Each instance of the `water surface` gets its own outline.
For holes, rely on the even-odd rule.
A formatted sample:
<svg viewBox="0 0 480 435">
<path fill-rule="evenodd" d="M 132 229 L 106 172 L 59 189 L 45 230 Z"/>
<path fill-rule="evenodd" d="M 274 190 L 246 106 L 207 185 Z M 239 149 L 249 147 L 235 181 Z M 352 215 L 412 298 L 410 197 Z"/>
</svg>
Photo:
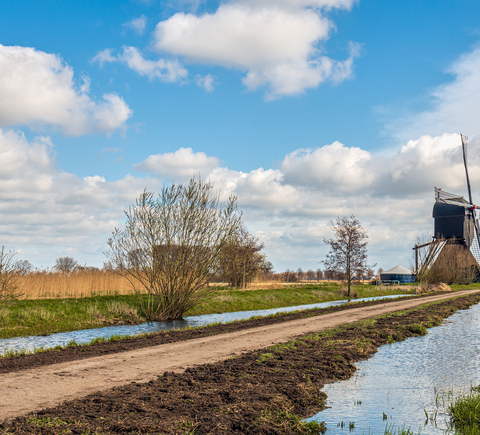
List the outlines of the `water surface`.
<svg viewBox="0 0 480 435">
<path fill-rule="evenodd" d="M 327 385 L 324 390 L 328 394 L 327 405 L 331 407 L 319 413 L 313 418 L 327 423 L 327 433 L 342 432 L 349 433 L 349 423 L 354 422 L 353 434 L 383 434 L 387 424 L 400 428 L 404 426 L 422 434 L 443 434 L 447 428 L 448 417 L 444 411 L 452 396 L 469 390 L 472 384 L 476 385 L 480 384 L 480 304 L 466 310 L 461 310 L 443 321 L 442 325 L 428 330 L 427 335 L 380 347 L 375 355 L 370 359 L 356 364 L 357 371 L 353 377 L 347 380 Z M 430 417 L 426 425 L 426 411 Z M 337 426 L 343 421 L 345 427 Z M 430 418 L 436 416 L 436 422 Z"/>
</svg>

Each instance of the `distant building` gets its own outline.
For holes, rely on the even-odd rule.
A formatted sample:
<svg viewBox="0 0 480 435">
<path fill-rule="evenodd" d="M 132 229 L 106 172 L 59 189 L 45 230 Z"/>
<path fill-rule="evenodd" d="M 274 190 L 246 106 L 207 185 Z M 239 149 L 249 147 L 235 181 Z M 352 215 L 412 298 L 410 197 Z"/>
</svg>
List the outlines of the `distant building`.
<svg viewBox="0 0 480 435">
<path fill-rule="evenodd" d="M 380 279 L 382 282 L 391 283 L 395 281 L 399 283 L 411 283 L 415 281 L 414 275 L 412 275 L 411 271 L 400 265 L 397 266 L 380 274 Z"/>
</svg>

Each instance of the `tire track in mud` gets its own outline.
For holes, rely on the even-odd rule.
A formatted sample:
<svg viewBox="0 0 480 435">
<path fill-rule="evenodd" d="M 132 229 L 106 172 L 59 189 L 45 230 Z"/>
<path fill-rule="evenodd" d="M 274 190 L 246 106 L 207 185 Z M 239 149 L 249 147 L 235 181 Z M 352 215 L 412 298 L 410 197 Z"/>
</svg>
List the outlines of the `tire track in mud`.
<svg viewBox="0 0 480 435">
<path fill-rule="evenodd" d="M 380 315 L 413 308 L 428 303 L 480 292 L 480 290 L 467 290 L 453 293 L 438 295 L 417 299 L 387 302 L 379 305 L 353 308 L 341 311 L 265 326 L 191 340 L 167 344 L 120 353 L 40 367 L 19 372 L 0 374 L 0 421 L 10 421 L 14 418 L 32 412 L 58 405 L 68 400 L 82 398 L 89 394 L 134 382 L 148 382 L 167 371 L 182 372 L 188 367 L 225 360 L 229 357 L 294 339 L 312 332 L 317 332 Z"/>
</svg>

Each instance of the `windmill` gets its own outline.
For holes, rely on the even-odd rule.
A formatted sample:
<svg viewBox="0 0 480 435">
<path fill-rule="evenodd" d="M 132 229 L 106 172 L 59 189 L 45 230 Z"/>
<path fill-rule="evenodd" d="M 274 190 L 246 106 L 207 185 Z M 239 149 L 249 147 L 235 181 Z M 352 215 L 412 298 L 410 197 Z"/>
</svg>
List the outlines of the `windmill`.
<svg viewBox="0 0 480 435">
<path fill-rule="evenodd" d="M 467 153 L 468 137 L 461 135 L 462 148 L 468 195 L 468 201 L 462 196 L 446 192 L 439 188 L 435 187 L 435 203 L 433 208 L 434 228 L 433 241 L 414 246 L 416 260 L 415 271 L 419 272 L 419 249 L 426 248 L 428 252 L 421 254 L 422 267 L 432 267 L 442 257 L 450 255 L 455 251 L 469 250 L 466 267 L 470 269 L 474 268 L 478 278 L 480 259 L 480 227 L 476 213 L 478 207 L 473 203 L 469 176 L 468 172 Z"/>
</svg>

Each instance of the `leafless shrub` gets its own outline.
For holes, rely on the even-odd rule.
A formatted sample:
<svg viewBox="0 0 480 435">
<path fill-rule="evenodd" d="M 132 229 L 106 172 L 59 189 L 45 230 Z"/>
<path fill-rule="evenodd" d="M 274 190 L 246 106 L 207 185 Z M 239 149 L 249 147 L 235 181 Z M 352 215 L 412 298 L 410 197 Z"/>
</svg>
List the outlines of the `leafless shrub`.
<svg viewBox="0 0 480 435">
<path fill-rule="evenodd" d="M 21 293 L 18 288 L 17 278 L 21 271 L 17 262 L 14 261 L 15 251 L 6 251 L 4 246 L 2 246 L 0 252 L 0 302 L 10 301 L 21 296 Z"/>
<path fill-rule="evenodd" d="M 206 296 L 205 286 L 218 271 L 219 257 L 222 248 L 241 225 L 241 214 L 237 207 L 235 196 L 230 198 L 226 205 L 220 204 L 219 193 L 213 189 L 213 185 L 193 177 L 188 185 L 178 184 L 164 185 L 157 199 L 152 192 L 145 191 L 136 202 L 125 214 L 126 220 L 125 229 L 115 229 L 109 242 L 110 249 L 107 253 L 108 259 L 114 270 L 126 277 L 137 294 L 142 313 L 148 320 L 169 320 L 182 318 L 185 312 Z"/>
</svg>

